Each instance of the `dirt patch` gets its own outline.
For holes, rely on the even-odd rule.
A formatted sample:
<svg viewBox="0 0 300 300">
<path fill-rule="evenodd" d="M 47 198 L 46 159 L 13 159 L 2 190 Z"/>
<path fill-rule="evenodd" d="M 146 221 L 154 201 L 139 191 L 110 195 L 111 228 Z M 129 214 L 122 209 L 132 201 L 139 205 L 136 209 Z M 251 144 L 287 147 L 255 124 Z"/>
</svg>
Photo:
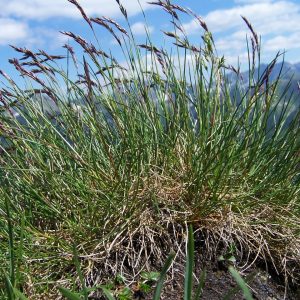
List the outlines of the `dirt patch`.
<svg viewBox="0 0 300 300">
<path fill-rule="evenodd" d="M 228 270 L 229 262 L 216 259 L 209 260 L 204 250 L 198 247 L 195 252 L 195 270 L 194 282 L 196 282 L 205 267 L 206 273 L 206 279 L 201 299 L 214 300 L 225 299 L 229 300 L 233 299 L 240 300 L 244 299 L 242 294 L 235 281 Z M 267 264 L 258 260 L 253 266 L 242 273 L 243 277 L 247 283 L 252 293 L 254 299 L 265 300 L 296 300 L 300 299 L 300 287 L 293 285 L 285 286 L 285 281 L 283 276 L 278 276 L 272 267 L 266 270 Z M 163 300 L 182 300 L 184 288 L 184 272 L 185 266 L 184 257 L 182 256 L 175 260 L 173 267 L 169 272 L 168 277 L 164 286 L 161 298 Z M 143 300 L 152 300 L 154 292 L 155 282 L 152 286 L 152 290 L 147 294 L 136 288 L 139 284 L 136 282 L 129 286 L 133 293 L 133 297 L 128 299 Z M 106 298 L 100 295 L 89 298 L 97 300 L 106 300 Z M 246 262 L 238 261 L 236 268 L 239 269 L 238 265 L 241 266 Z M 158 271 L 161 269 L 154 266 L 151 271 Z M 194 291 L 196 290 L 198 284 L 195 284 Z M 124 286 L 120 285 L 121 290 Z"/>
<path fill-rule="evenodd" d="M 280 300 L 284 299 L 289 300 L 296 300 L 300 299 L 300 289 L 295 286 L 285 289 L 284 280 L 281 278 L 270 273 L 256 265 L 245 273 L 243 277 L 245 278 L 249 278 L 248 284 L 251 290 L 254 299 L 265 300 Z M 223 299 L 233 299 L 240 300 L 244 299 L 234 280 L 224 266 L 217 261 L 208 261 L 205 263 L 206 273 L 206 280 L 201 300 L 202 299 L 216 300 Z M 161 299 L 179 300 L 183 299 L 184 280 L 183 269 L 174 272 L 174 277 L 166 283 Z M 203 263 L 196 263 L 195 268 L 196 277 L 199 277 L 199 275 L 203 269 Z M 153 293 L 147 294 L 149 295 L 139 294 L 140 295 L 134 299 L 139 299 L 152 300 Z"/>
</svg>

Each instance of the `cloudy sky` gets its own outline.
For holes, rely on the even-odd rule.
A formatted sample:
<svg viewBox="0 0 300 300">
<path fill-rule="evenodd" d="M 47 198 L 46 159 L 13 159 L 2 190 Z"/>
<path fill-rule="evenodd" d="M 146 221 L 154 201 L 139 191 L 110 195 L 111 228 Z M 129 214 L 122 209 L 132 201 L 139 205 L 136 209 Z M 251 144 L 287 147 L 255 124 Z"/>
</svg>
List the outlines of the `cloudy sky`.
<svg viewBox="0 0 300 300">
<path fill-rule="evenodd" d="M 285 60 L 292 62 L 300 62 L 300 0 L 190 0 L 174 0 L 173 3 L 190 8 L 203 18 L 214 35 L 219 54 L 224 54 L 228 63 L 235 64 L 238 58 L 242 61 L 247 57 L 246 50 L 246 36 L 249 31 L 242 20 L 241 15 L 247 18 L 261 37 L 263 53 L 262 59 L 267 62 L 280 50 L 286 51 Z M 7 61 L 10 57 L 18 56 L 8 45 L 24 46 L 33 49 L 44 49 L 53 54 L 66 52 L 60 47 L 67 42 L 67 37 L 62 35 L 59 31 L 71 31 L 84 37 L 89 40 L 93 38 L 87 24 L 83 22 L 79 11 L 66 0 L 0 0 L 0 69 L 12 70 Z M 149 5 L 146 0 L 139 0 L 145 12 L 148 25 L 154 43 L 162 44 L 162 35 L 161 30 L 171 30 L 169 16 L 156 6 Z M 121 24 L 125 24 L 115 0 L 77 0 L 86 11 L 87 15 L 97 17 L 105 16 L 113 18 Z M 135 0 L 120 0 L 129 13 L 133 31 L 140 42 L 145 41 L 145 21 L 139 3 Z M 197 22 L 191 18 L 182 16 L 182 22 L 187 33 L 192 41 L 199 44 L 202 33 Z M 104 47 L 118 52 L 118 46 L 107 32 L 99 30 L 99 41 Z"/>
</svg>

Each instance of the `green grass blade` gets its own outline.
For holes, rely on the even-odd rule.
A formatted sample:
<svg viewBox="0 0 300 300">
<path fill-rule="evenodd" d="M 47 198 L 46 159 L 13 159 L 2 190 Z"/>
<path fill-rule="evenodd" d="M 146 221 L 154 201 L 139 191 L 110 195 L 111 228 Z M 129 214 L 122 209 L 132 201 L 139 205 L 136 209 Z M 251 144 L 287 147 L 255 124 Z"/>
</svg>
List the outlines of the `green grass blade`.
<svg viewBox="0 0 300 300">
<path fill-rule="evenodd" d="M 197 300 L 201 299 L 201 298 L 205 284 L 206 278 L 206 269 L 204 268 L 201 272 L 198 286 L 196 290 L 195 297 L 194 299 Z"/>
<path fill-rule="evenodd" d="M 114 296 L 112 294 L 109 290 L 104 287 L 101 287 L 102 290 L 104 294 L 107 298 L 109 300 L 115 300 Z"/>
<path fill-rule="evenodd" d="M 15 260 L 14 245 L 13 226 L 11 220 L 11 216 L 10 205 L 8 200 L 5 196 L 5 205 L 7 217 L 9 241 L 9 262 L 10 272 L 9 277 L 10 275 L 10 280 L 11 286 L 15 286 Z"/>
<path fill-rule="evenodd" d="M 168 270 L 172 263 L 175 256 L 175 252 L 171 252 L 168 257 L 164 265 L 160 274 L 160 276 L 156 286 L 155 291 L 153 298 L 153 300 L 159 300 L 161 295 L 161 293 L 163 286 L 166 274 Z"/>
<path fill-rule="evenodd" d="M 26 296 L 17 289 L 15 288 L 13 288 L 13 293 L 14 291 L 15 296 L 19 298 L 19 300 L 29 300 Z"/>
<path fill-rule="evenodd" d="M 84 295 L 84 299 L 87 300 L 88 298 L 88 292 L 85 283 L 84 277 L 81 270 L 79 259 L 78 253 L 77 249 L 75 245 L 73 245 L 74 262 L 76 267 L 77 272 L 81 283 L 83 295 Z"/>
<path fill-rule="evenodd" d="M 235 287 L 229 290 L 224 297 L 223 300 L 230 300 L 234 298 L 236 293 L 240 290 L 240 287 L 238 286 L 236 287 Z M 245 284 L 246 282 L 248 284 L 254 280 L 256 275 L 257 275 L 257 271 L 255 271 L 246 276 L 245 280 L 244 278 Z"/>
<path fill-rule="evenodd" d="M 70 290 L 63 287 L 60 287 L 58 288 L 62 295 L 63 296 L 67 298 L 69 300 L 82 300 L 82 298 L 77 294 L 79 293 L 75 293 L 71 291 Z"/>
<path fill-rule="evenodd" d="M 187 253 L 186 264 L 185 272 L 184 293 L 184 300 L 191 300 L 192 295 L 193 283 L 193 278 L 194 258 L 194 238 L 193 229 L 192 225 L 190 225 L 188 231 Z"/>
<path fill-rule="evenodd" d="M 5 275 L 5 280 L 4 278 L 5 282 L 6 291 L 8 299 L 9 300 L 13 300 L 15 299 L 12 285 L 11 284 L 9 277 L 5 274 L 4 277 Z"/>
<path fill-rule="evenodd" d="M 248 287 L 247 286 L 245 282 L 241 276 L 238 272 L 239 271 L 235 270 L 231 265 L 229 268 L 229 272 L 230 272 L 232 276 L 235 280 L 242 291 L 244 296 L 246 300 L 253 300 L 252 294 Z"/>
</svg>

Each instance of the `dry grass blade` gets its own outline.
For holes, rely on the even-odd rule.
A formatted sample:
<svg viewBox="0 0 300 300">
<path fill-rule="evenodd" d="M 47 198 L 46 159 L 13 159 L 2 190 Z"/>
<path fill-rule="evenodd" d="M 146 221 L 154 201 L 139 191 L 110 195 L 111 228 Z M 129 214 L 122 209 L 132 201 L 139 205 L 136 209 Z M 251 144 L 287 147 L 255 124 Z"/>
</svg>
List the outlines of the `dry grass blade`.
<svg viewBox="0 0 300 300">
<path fill-rule="evenodd" d="M 155 1 L 151 2 L 147 2 L 148 4 L 153 5 L 162 6 L 162 5 L 161 1 L 153 2 Z"/>
<path fill-rule="evenodd" d="M 163 8 L 163 10 L 164 10 L 173 17 L 177 20 L 179 20 L 179 18 L 176 12 L 174 11 L 173 6 L 173 5 L 168 2 L 158 1 L 156 2 L 146 2 L 149 4 L 159 6 Z M 182 9 L 178 6 L 180 9 L 178 10 Z M 178 9 L 177 6 L 176 9 Z"/>
<path fill-rule="evenodd" d="M 73 47 L 69 46 L 71 45 L 66 44 L 62 47 L 65 48 L 66 48 L 69 53 L 70 53 L 75 66 L 78 68 L 77 60 L 76 57 Z"/>
<path fill-rule="evenodd" d="M 32 72 L 28 71 L 21 66 L 19 62 L 16 58 L 12 59 L 9 59 L 9 63 L 11 63 L 16 69 L 18 71 L 22 74 L 20 75 L 26 76 L 33 79 L 35 81 L 42 85 L 44 87 L 46 87 L 45 82 L 44 82 L 33 74 Z"/>
<path fill-rule="evenodd" d="M 179 38 L 178 35 L 174 34 L 176 33 L 170 32 L 162 31 L 165 35 L 173 38 L 178 39 Z"/>
<path fill-rule="evenodd" d="M 180 6 L 175 4 L 171 4 L 172 8 L 180 11 L 184 13 L 188 14 L 188 11 L 184 8 Z"/>
<path fill-rule="evenodd" d="M 89 89 L 89 86 L 97 87 L 99 85 L 94 81 L 89 81 L 87 80 L 85 75 L 78 74 L 80 75 L 77 76 L 81 78 L 80 79 L 74 82 L 77 84 L 83 84 L 87 86 Z"/>
<path fill-rule="evenodd" d="M 111 26 L 108 25 L 105 21 L 105 19 L 97 18 L 91 18 L 91 21 L 101 26 L 102 26 L 108 30 L 114 37 L 120 46 L 122 45 L 120 40 L 111 27 Z"/>
<path fill-rule="evenodd" d="M 12 98 L 15 97 L 16 99 L 16 95 L 13 95 L 11 92 L 7 91 L 4 87 L 1 91 L 2 95 Z"/>
<path fill-rule="evenodd" d="M 88 81 L 91 86 L 98 86 L 97 83 L 90 78 L 88 79 L 86 75 L 80 74 L 78 74 L 79 80 L 75 82 L 83 84 L 81 83 L 83 83 L 87 85 L 88 87 Z"/>
<path fill-rule="evenodd" d="M 119 31 L 123 33 L 127 36 L 128 36 L 128 34 L 126 30 L 117 23 L 117 22 L 110 18 L 103 16 L 102 18 L 108 22 L 114 25 Z"/>
<path fill-rule="evenodd" d="M 229 66 L 225 66 L 225 68 L 232 71 L 237 75 L 241 74 L 240 73 L 240 68 L 236 69 L 233 65 L 227 65 Z"/>
<path fill-rule="evenodd" d="M 155 46 L 151 46 L 144 44 L 139 44 L 138 47 L 145 49 L 148 51 L 154 52 L 156 53 L 160 53 L 161 51 L 157 48 Z"/>
<path fill-rule="evenodd" d="M 185 36 L 186 35 L 183 28 L 181 27 L 183 26 L 181 26 L 172 20 L 171 23 Z"/>
<path fill-rule="evenodd" d="M 89 67 L 84 57 L 83 56 L 84 68 L 85 74 L 87 86 L 88 86 L 88 96 L 91 101 L 92 93 L 93 95 L 92 85 L 92 81 L 90 77 Z"/>
<path fill-rule="evenodd" d="M 22 60 L 26 59 L 30 57 L 34 59 L 36 58 L 36 56 L 33 52 L 29 50 L 24 47 L 25 48 L 18 47 L 11 45 L 9 46 L 14 49 L 16 51 L 24 54 L 24 56 L 20 59 Z"/>
<path fill-rule="evenodd" d="M 19 65 L 20 67 L 25 65 L 32 66 L 37 66 L 41 72 L 50 73 L 53 75 L 55 75 L 54 71 L 49 67 L 42 64 L 42 63 L 47 61 L 50 60 L 52 61 L 56 59 L 60 59 L 64 58 L 64 56 L 58 55 L 48 55 L 45 51 L 41 50 L 40 51 L 39 53 L 34 53 L 31 51 L 25 48 L 19 48 L 11 45 L 12 48 L 18 52 L 22 53 L 24 54 L 21 60 L 25 60 L 29 58 L 33 58 L 33 61 L 20 63 Z M 41 60 L 39 60 L 37 56 L 40 56 L 38 55 L 42 55 L 46 57 L 45 59 Z M 38 73 L 39 71 L 37 70 L 33 70 L 30 72 L 34 73 Z M 23 72 L 26 73 L 24 70 L 23 68 Z"/>
<path fill-rule="evenodd" d="M 264 83 L 268 83 L 269 81 L 269 77 L 278 59 L 280 55 L 280 53 L 279 51 L 276 55 L 276 56 L 272 62 L 268 65 L 261 78 L 257 84 L 258 87 L 260 88 Z"/>
<path fill-rule="evenodd" d="M 159 52 L 155 52 L 157 59 L 162 68 L 163 73 L 167 76 L 167 63 L 165 59 L 164 60 L 165 54 L 164 56 L 164 58 L 162 54 L 163 54 L 165 53 Z"/>
<path fill-rule="evenodd" d="M 20 65 L 25 66 L 35 66 L 37 62 L 42 63 L 49 61 L 49 59 L 48 58 L 42 59 L 39 60 L 35 58 L 36 59 L 34 59 L 31 61 L 27 61 L 20 63 Z M 23 60 L 25 59 L 20 59 Z"/>
<path fill-rule="evenodd" d="M 116 1 L 119 6 L 119 8 L 121 12 L 126 19 L 128 19 L 128 15 L 126 10 L 122 4 L 121 4 L 119 0 L 116 0 Z"/>
<path fill-rule="evenodd" d="M 154 46 L 150 46 L 145 44 L 141 44 L 137 46 L 144 49 L 146 49 L 148 51 L 154 52 L 156 56 L 157 60 L 161 66 L 164 74 L 167 75 L 167 70 L 166 72 L 167 64 L 167 63 L 165 59 L 166 55 L 166 53 L 162 50 L 160 50 Z"/>
<path fill-rule="evenodd" d="M 8 111 L 11 116 L 13 116 L 13 113 L 11 109 L 12 103 L 8 103 L 5 97 L 6 96 L 8 95 L 3 90 L 1 91 L 0 89 L 0 102 L 2 105 L 0 112 L 1 111 L 3 111 L 3 107 L 6 111 Z M 3 124 L 1 129 L 3 130 L 3 126 L 4 128 Z"/>
<path fill-rule="evenodd" d="M 207 25 L 203 19 L 192 11 L 193 10 L 187 9 L 188 12 L 197 19 L 199 23 L 202 28 L 207 32 L 209 31 Z"/>
<path fill-rule="evenodd" d="M 177 20 L 179 20 L 179 18 L 176 12 L 170 8 L 168 7 L 164 7 L 163 9 L 173 17 Z"/>
<path fill-rule="evenodd" d="M 13 85 L 15 85 L 15 83 L 8 74 L 7 74 L 2 70 L 0 68 L 0 74 L 9 82 Z"/>
<path fill-rule="evenodd" d="M 85 49 L 85 52 L 91 53 L 102 56 L 106 58 L 111 59 L 113 62 L 115 59 L 102 50 L 100 50 L 96 49 L 94 45 L 90 45 L 90 47 L 89 47 L 87 52 Z"/>
<path fill-rule="evenodd" d="M 84 10 L 83 9 L 76 0 L 69 0 L 67 1 L 73 4 L 77 7 L 85 21 L 89 24 L 89 25 L 93 30 L 92 24 L 90 20 L 87 16 Z"/>
<path fill-rule="evenodd" d="M 42 62 L 36 59 L 34 59 L 34 61 L 29 64 L 23 63 L 19 65 L 26 65 L 35 66 L 39 68 L 40 69 L 37 69 L 31 70 L 31 72 L 36 73 L 38 73 L 38 70 L 41 72 L 43 72 L 47 74 L 47 72 L 52 73 L 50 74 L 55 75 L 55 73 L 53 69 L 53 68 L 43 65 Z M 44 59 L 43 62 L 46 61 L 48 61 L 48 57 L 45 61 Z"/>
<path fill-rule="evenodd" d="M 86 41 L 82 38 L 80 36 L 76 35 L 73 33 L 72 32 L 60 31 L 62 34 L 70 37 L 74 39 L 78 44 L 82 46 L 83 49 L 88 51 L 90 49 L 87 41 Z"/>
<path fill-rule="evenodd" d="M 56 60 L 63 59 L 66 57 L 63 55 L 50 55 L 43 50 L 39 50 L 39 54 L 38 52 L 37 55 L 41 55 L 46 57 L 47 58 L 43 60 L 43 62 L 51 60 L 50 61 Z"/>
<path fill-rule="evenodd" d="M 200 53 L 201 51 L 202 50 L 193 45 L 191 45 L 187 39 L 181 40 L 178 36 L 173 34 L 174 33 L 167 32 L 163 32 L 168 36 L 176 38 L 176 42 L 172 43 L 176 46 L 180 48 L 187 49 L 188 49 L 194 52 Z"/>
<path fill-rule="evenodd" d="M 257 48 L 259 47 L 259 41 L 257 33 L 254 31 L 253 27 L 249 21 L 248 21 L 246 17 L 242 16 L 241 16 L 244 21 L 245 22 L 247 26 L 250 30 L 252 34 Z"/>
<path fill-rule="evenodd" d="M 97 74 L 101 74 L 106 71 L 116 68 L 120 69 L 121 70 L 126 70 L 124 71 L 128 70 L 124 67 L 120 65 L 112 65 L 105 67 L 101 68 L 98 72 L 95 73 Z"/>
</svg>

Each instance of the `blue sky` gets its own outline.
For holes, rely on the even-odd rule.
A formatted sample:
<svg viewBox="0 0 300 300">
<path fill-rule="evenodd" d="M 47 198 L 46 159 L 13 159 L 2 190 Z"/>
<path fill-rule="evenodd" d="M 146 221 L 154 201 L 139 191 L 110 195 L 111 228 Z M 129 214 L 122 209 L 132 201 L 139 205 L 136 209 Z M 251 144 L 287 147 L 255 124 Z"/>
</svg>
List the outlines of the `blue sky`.
<svg viewBox="0 0 300 300">
<path fill-rule="evenodd" d="M 300 0 L 210 0 L 174 0 L 173 3 L 190 8 L 204 19 L 214 36 L 219 54 L 224 54 L 227 62 L 236 65 L 238 56 L 242 62 L 246 57 L 246 35 L 249 31 L 240 16 L 246 16 L 262 39 L 263 61 L 267 62 L 275 55 L 278 50 L 286 51 L 285 60 L 292 62 L 300 62 Z M 83 22 L 79 11 L 70 3 L 66 0 L 0 0 L 0 69 L 12 74 L 14 69 L 6 62 L 11 57 L 21 57 L 7 45 L 11 44 L 36 50 L 43 49 L 52 54 L 65 54 L 66 49 L 60 48 L 69 40 L 58 31 L 71 31 L 84 37 L 88 40 L 93 38 L 87 24 Z M 153 42 L 159 45 L 163 42 L 161 30 L 171 31 L 169 16 L 158 7 L 147 4 L 147 0 L 139 0 L 145 12 Z M 77 0 L 90 16 L 97 17 L 106 16 L 114 19 L 121 24 L 125 24 L 115 0 Z M 137 0 L 121 0 L 121 2 L 128 11 L 133 30 L 139 42 L 145 41 L 144 19 Z M 195 21 L 191 18 L 182 15 L 183 25 L 190 39 L 196 43 L 200 43 L 202 33 Z M 118 47 L 109 34 L 97 26 L 99 40 L 103 48 L 111 50 L 121 57 Z"/>
</svg>

